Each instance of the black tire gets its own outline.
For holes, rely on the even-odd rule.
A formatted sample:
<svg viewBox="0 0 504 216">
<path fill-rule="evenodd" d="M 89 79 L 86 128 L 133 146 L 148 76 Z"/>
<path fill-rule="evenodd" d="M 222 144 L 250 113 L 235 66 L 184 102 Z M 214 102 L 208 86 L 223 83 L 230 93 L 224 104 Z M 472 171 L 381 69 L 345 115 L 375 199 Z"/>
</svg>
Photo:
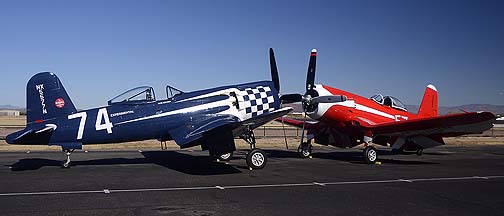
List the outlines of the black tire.
<svg viewBox="0 0 504 216">
<path fill-rule="evenodd" d="M 297 151 L 301 158 L 307 158 L 311 155 L 312 151 L 312 145 L 308 143 L 304 142 L 299 145 Z"/>
<path fill-rule="evenodd" d="M 223 154 L 216 156 L 217 159 L 221 161 L 230 161 L 233 157 L 233 152 L 228 152 L 230 153 Z"/>
<path fill-rule="evenodd" d="M 418 149 L 416 152 L 416 154 L 417 156 L 421 156 L 423 153 L 423 149 Z"/>
<path fill-rule="evenodd" d="M 254 149 L 248 153 L 246 157 L 246 161 L 249 168 L 256 169 L 260 169 L 264 168 L 267 162 L 267 157 L 265 152 L 259 149 Z"/>
<path fill-rule="evenodd" d="M 367 164 L 375 164 L 378 158 L 378 154 L 376 148 L 375 148 L 372 146 L 368 146 L 364 149 L 363 153 L 364 159 Z"/>
</svg>

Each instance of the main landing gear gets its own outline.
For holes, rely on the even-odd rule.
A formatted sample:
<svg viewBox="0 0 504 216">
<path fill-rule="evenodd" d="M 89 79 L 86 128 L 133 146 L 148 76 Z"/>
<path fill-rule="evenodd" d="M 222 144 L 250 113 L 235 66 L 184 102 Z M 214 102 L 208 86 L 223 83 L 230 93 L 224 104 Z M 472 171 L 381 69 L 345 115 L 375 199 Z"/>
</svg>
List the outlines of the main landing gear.
<svg viewBox="0 0 504 216">
<path fill-rule="evenodd" d="M 299 155 L 303 158 L 307 158 L 311 155 L 312 151 L 312 146 L 310 141 L 306 142 L 304 142 L 299 145 L 297 151 Z"/>
<path fill-rule="evenodd" d="M 71 164 L 70 156 L 71 154 L 75 149 L 62 149 L 62 150 L 66 156 L 66 160 L 63 160 L 62 163 L 62 168 L 70 168 Z"/>
<path fill-rule="evenodd" d="M 267 157 L 265 152 L 260 149 L 256 148 L 255 144 L 256 144 L 254 133 L 250 126 L 247 126 L 247 128 L 245 132 L 242 136 L 243 139 L 249 144 L 250 144 L 251 151 L 248 152 L 246 157 L 246 161 L 248 166 L 251 170 L 254 169 L 260 169 L 264 168 L 267 162 Z"/>
<path fill-rule="evenodd" d="M 378 154 L 376 148 L 370 145 L 367 145 L 364 150 L 363 153 L 364 159 L 367 164 L 374 164 L 378 158 Z"/>
</svg>

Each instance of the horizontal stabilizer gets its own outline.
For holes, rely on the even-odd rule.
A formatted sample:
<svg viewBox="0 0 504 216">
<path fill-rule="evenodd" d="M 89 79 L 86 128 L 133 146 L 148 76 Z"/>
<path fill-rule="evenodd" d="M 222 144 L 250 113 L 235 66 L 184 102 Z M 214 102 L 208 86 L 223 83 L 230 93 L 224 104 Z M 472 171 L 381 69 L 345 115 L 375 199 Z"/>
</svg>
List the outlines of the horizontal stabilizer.
<svg viewBox="0 0 504 216">
<path fill-rule="evenodd" d="M 36 141 L 31 143 L 45 143 L 48 139 L 49 141 L 50 136 L 57 128 L 58 127 L 54 124 L 44 124 L 46 125 L 41 125 L 33 126 L 26 128 L 25 129 L 9 135 L 6 138 L 7 143 L 12 144 L 19 144 L 30 143 L 30 142 L 31 141 Z"/>
</svg>

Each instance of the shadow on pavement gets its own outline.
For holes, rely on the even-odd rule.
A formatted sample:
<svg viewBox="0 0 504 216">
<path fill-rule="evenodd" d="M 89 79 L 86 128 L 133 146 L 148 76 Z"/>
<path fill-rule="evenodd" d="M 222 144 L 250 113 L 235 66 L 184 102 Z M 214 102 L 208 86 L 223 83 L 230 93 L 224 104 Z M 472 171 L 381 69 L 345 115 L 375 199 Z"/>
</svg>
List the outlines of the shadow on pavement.
<svg viewBox="0 0 504 216">
<path fill-rule="evenodd" d="M 365 164 L 362 152 L 347 152 L 349 151 L 341 152 L 336 151 L 330 152 L 317 152 L 315 149 L 312 154 L 313 158 L 325 159 L 341 161 L 358 164 Z M 383 158 L 383 156 L 397 155 L 389 151 L 377 150 L 379 155 L 378 161 L 382 163 L 389 164 L 406 164 L 417 165 L 434 164 L 438 164 L 438 163 L 422 161 L 415 161 L 416 155 L 411 155 L 411 160 L 400 160 L 389 158 Z M 297 158 L 302 159 L 296 151 L 282 150 L 265 150 L 269 157 L 274 158 Z"/>
<path fill-rule="evenodd" d="M 72 161 L 72 167 L 96 165 L 116 165 L 139 164 L 155 164 L 180 172 L 192 175 L 217 175 L 238 173 L 242 172 L 231 165 L 212 161 L 209 156 L 196 156 L 173 151 L 148 151 L 140 153 L 145 157 L 143 158 L 112 158 L 88 160 Z M 6 166 L 10 167 L 11 171 L 22 171 L 37 170 L 43 167 L 61 167 L 61 161 L 41 158 L 28 158 L 19 160 L 15 164 Z"/>
</svg>

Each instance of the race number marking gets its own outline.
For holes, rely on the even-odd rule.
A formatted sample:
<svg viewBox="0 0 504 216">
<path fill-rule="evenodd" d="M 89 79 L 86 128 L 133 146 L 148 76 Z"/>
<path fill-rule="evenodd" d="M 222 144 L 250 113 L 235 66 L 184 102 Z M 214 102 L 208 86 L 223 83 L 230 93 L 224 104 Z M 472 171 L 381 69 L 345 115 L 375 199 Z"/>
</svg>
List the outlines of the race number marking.
<svg viewBox="0 0 504 216">
<path fill-rule="evenodd" d="M 103 108 L 98 111 L 97 118 L 95 125 L 96 132 L 97 131 L 106 129 L 108 134 L 111 134 L 112 132 L 112 128 L 113 126 L 109 119 L 108 115 L 107 110 L 106 108 Z M 102 122 L 103 119 L 106 122 L 103 124 L 101 124 Z"/>
<path fill-rule="evenodd" d="M 86 112 L 82 112 L 80 113 L 76 113 L 68 116 L 69 121 L 70 119 L 81 118 L 78 130 L 77 137 L 78 140 L 82 139 L 83 134 L 86 120 L 87 119 L 87 115 Z"/>
<path fill-rule="evenodd" d="M 407 116 L 395 115 L 395 121 L 408 120 L 408 117 Z"/>
<path fill-rule="evenodd" d="M 106 108 L 102 108 L 98 110 L 97 116 L 95 124 L 95 130 L 97 131 L 106 129 L 108 134 L 111 134 L 113 125 L 110 121 L 108 115 L 107 109 Z M 76 113 L 68 116 L 69 121 L 70 119 L 80 118 L 80 121 L 77 136 L 77 140 L 78 140 L 82 139 L 86 122 L 87 117 L 87 113 L 85 112 L 79 112 L 81 113 Z M 103 124 L 101 123 L 104 122 Z"/>
</svg>

